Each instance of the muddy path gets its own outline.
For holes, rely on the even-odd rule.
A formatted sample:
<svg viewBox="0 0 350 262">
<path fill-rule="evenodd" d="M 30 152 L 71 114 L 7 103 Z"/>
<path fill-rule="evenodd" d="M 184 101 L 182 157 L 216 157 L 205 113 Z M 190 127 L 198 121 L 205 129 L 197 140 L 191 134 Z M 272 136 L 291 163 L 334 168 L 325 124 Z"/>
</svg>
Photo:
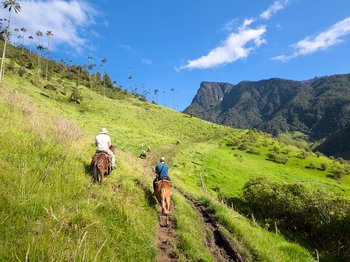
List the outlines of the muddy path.
<svg viewBox="0 0 350 262">
<path fill-rule="evenodd" d="M 245 262 L 246 260 L 237 250 L 224 235 L 219 229 L 212 217 L 212 216 L 206 207 L 192 197 L 183 192 L 180 193 L 190 202 L 191 202 L 194 207 L 201 215 L 203 219 L 202 222 L 202 226 L 206 233 L 206 241 L 205 245 L 211 253 L 215 259 L 215 261 L 223 262 L 224 261 L 232 261 Z"/>
<path fill-rule="evenodd" d="M 157 257 L 157 261 L 162 262 L 174 261 L 178 261 L 178 260 L 175 255 L 173 250 L 176 243 L 175 231 L 176 229 L 176 222 L 170 217 L 168 226 L 165 226 L 166 222 L 166 217 L 160 214 L 159 217 L 159 223 L 157 231 L 157 250 L 158 248 Z M 173 207 L 172 209 L 172 213 L 174 211 Z"/>
<path fill-rule="evenodd" d="M 171 206 L 168 226 L 166 226 L 166 218 L 161 212 L 161 206 L 153 195 L 153 191 L 152 191 L 146 186 L 145 181 L 135 180 L 136 184 L 145 192 L 145 196 L 150 205 L 156 208 L 158 213 L 158 225 L 156 234 L 157 254 L 156 261 L 161 262 L 167 262 L 178 261 L 174 250 L 178 241 L 176 237 L 176 221 L 172 217 L 172 215 L 175 211 L 174 201 L 171 201 Z M 143 162 L 144 174 L 145 177 L 150 176 L 153 180 L 154 176 L 154 163 L 156 163 L 156 157 L 151 153 Z"/>
<path fill-rule="evenodd" d="M 246 260 L 229 241 L 219 229 L 207 208 L 198 201 L 181 190 L 177 189 L 176 191 L 189 201 L 202 217 L 202 227 L 206 234 L 205 245 L 211 253 L 216 261 L 222 262 L 225 261 L 234 261 L 245 262 Z M 166 219 L 161 213 L 160 206 L 150 190 L 146 187 L 143 187 L 147 197 L 152 204 L 156 204 L 159 209 L 159 214 L 158 216 L 159 222 L 156 235 L 157 247 L 157 256 L 156 261 L 162 262 L 175 261 L 179 261 L 174 251 L 179 240 L 176 237 L 176 221 L 170 216 L 175 210 L 174 204 L 173 200 L 170 214 L 169 225 L 165 227 Z M 144 168 L 149 170 L 145 172 L 150 174 L 149 168 L 155 159 L 148 159 L 144 163 Z"/>
</svg>

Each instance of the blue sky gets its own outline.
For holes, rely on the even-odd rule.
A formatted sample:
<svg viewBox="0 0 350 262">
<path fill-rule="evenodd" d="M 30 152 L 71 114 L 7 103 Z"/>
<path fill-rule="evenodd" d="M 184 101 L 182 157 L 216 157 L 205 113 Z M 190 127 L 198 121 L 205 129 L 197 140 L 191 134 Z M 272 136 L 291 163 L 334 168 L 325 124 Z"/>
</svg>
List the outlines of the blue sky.
<svg viewBox="0 0 350 262">
<path fill-rule="evenodd" d="M 319 76 L 346 73 L 350 73 L 350 0 L 344 0 L 193 0 L 152 0 L 144 1 L 140 0 L 62 1 L 55 0 L 43 1 L 28 0 L 20 2 L 22 6 L 21 14 L 14 15 L 13 26 L 28 28 L 27 35 L 35 35 L 36 30 L 51 30 L 54 35 L 52 39 L 53 53 L 58 59 L 65 58 L 77 64 L 89 63 L 86 58 L 90 53 L 99 65 L 101 58 L 107 58 L 106 69 L 114 80 L 125 88 L 149 89 L 149 99 L 153 98 L 155 89 L 160 90 L 156 98 L 158 103 L 181 111 L 190 104 L 202 81 L 215 81 L 236 84 L 244 80 L 258 80 L 276 77 L 297 80 L 304 80 Z"/>
</svg>

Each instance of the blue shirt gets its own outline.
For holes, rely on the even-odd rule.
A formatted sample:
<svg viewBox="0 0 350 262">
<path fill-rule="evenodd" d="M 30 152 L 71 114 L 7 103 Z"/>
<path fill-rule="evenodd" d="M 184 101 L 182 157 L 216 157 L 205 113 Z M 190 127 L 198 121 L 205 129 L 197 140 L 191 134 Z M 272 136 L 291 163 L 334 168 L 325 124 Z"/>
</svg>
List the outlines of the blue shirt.
<svg viewBox="0 0 350 262">
<path fill-rule="evenodd" d="M 162 163 L 157 164 L 155 170 L 156 170 L 156 174 L 158 174 L 158 177 L 161 178 L 169 178 L 168 173 L 169 168 L 167 164 L 160 162 Z"/>
</svg>

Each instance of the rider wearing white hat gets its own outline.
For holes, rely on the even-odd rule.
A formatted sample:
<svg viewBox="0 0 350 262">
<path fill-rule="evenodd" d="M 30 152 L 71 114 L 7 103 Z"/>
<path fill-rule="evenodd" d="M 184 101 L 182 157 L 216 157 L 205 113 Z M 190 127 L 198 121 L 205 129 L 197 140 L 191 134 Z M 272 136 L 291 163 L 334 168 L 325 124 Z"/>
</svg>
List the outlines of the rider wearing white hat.
<svg viewBox="0 0 350 262">
<path fill-rule="evenodd" d="M 107 135 L 108 131 L 106 128 L 102 128 L 100 132 L 100 134 L 95 137 L 95 144 L 97 147 L 97 151 L 103 151 L 107 152 L 112 159 L 112 170 L 116 169 L 115 162 L 115 156 L 111 150 L 109 148 L 111 145 L 111 139 L 109 135 Z"/>
</svg>

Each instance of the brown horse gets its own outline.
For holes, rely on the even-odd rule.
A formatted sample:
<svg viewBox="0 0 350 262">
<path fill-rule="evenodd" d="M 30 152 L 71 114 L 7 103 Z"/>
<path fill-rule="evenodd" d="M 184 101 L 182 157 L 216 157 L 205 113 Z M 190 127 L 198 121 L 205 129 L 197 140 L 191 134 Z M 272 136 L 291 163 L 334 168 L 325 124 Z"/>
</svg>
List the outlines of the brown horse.
<svg viewBox="0 0 350 262">
<path fill-rule="evenodd" d="M 97 151 L 99 152 L 96 152 L 91 161 L 92 171 L 93 183 L 95 183 L 99 181 L 99 184 L 102 185 L 103 179 L 105 174 L 108 175 L 111 173 L 111 161 L 110 157 L 107 152 L 101 151 Z M 112 145 L 109 148 L 114 154 L 116 150 L 116 147 Z"/>
<path fill-rule="evenodd" d="M 171 204 L 171 182 L 168 180 L 162 179 L 158 181 L 157 180 L 155 187 L 155 194 L 157 199 L 161 206 L 162 210 L 162 214 L 165 214 L 166 218 L 166 226 L 168 226 L 169 222 L 169 215 Z"/>
</svg>

